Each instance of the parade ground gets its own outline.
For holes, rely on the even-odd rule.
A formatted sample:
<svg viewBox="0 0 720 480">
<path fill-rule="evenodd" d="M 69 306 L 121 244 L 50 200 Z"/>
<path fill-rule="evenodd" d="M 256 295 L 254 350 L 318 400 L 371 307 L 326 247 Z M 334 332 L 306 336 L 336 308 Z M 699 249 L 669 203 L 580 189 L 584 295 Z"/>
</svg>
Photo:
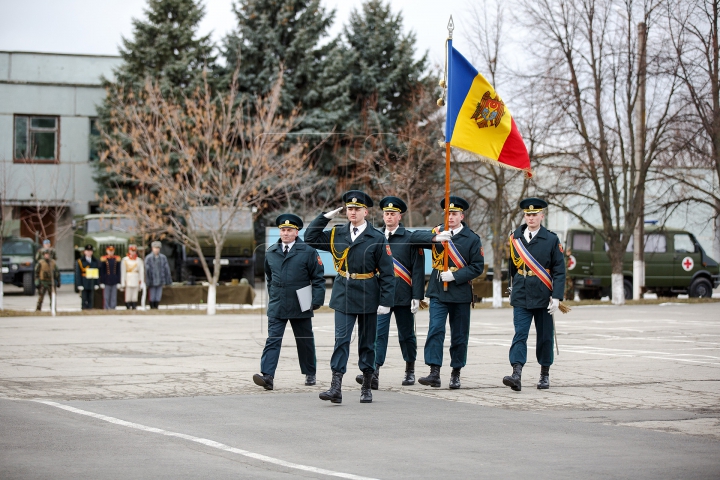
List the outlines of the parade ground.
<svg viewBox="0 0 720 480">
<path fill-rule="evenodd" d="M 511 371 L 507 358 L 513 331 L 511 309 L 473 309 L 467 367 L 462 370 L 462 389 L 448 390 L 449 366 L 441 368 L 443 387 L 400 386 L 404 366 L 393 325 L 387 357 L 372 404 L 359 404 L 355 344 L 343 385 L 343 402 L 337 406 L 317 399 L 330 383 L 329 361 L 333 344 L 333 314 L 325 309 L 313 320 L 317 346 L 318 386 L 304 387 L 290 328 L 287 332 L 273 391 L 265 391 L 253 383 L 266 335 L 265 317 L 260 314 L 206 316 L 177 314 L 22 316 L 0 318 L 0 479 L 235 478 L 570 478 L 720 478 L 720 315 L 717 303 L 575 307 L 569 315 L 556 315 L 559 352 L 550 373 L 550 390 L 535 389 L 540 371 L 535 359 L 533 330 L 521 393 L 502 386 L 502 377 Z M 426 309 L 418 314 L 418 377 L 428 374 L 421 356 L 429 319 Z"/>
</svg>

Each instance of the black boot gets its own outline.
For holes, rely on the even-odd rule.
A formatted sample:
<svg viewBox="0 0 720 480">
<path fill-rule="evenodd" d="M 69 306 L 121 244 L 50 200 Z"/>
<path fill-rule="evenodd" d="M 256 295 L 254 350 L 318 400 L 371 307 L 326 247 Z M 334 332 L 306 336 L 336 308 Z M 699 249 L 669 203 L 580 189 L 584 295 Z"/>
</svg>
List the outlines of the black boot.
<svg viewBox="0 0 720 480">
<path fill-rule="evenodd" d="M 334 403 L 342 403 L 342 394 L 341 390 L 342 380 L 343 374 L 339 372 L 333 371 L 332 376 L 331 386 L 329 390 L 319 394 L 319 398 L 322 400 L 328 400 Z"/>
<path fill-rule="evenodd" d="M 452 389 L 458 389 L 461 387 L 460 376 L 460 368 L 453 368 L 450 379 L 449 388 Z"/>
<path fill-rule="evenodd" d="M 541 366 L 540 380 L 539 381 L 537 385 L 538 390 L 539 389 L 549 389 L 550 384 L 549 383 L 549 366 Z"/>
<path fill-rule="evenodd" d="M 406 368 L 404 377 L 402 383 L 403 386 L 411 385 L 415 385 L 415 362 L 406 362 Z"/>
<path fill-rule="evenodd" d="M 507 386 L 511 387 L 512 390 L 517 391 L 521 391 L 521 375 L 523 366 L 520 364 L 512 364 L 513 370 L 512 375 L 503 377 L 503 383 Z"/>
<path fill-rule="evenodd" d="M 269 375 L 263 373 L 263 374 L 253 374 L 253 380 L 256 385 L 264 387 L 267 390 L 273 390 L 273 376 Z"/>
<path fill-rule="evenodd" d="M 316 375 L 312 374 L 307 374 L 306 377 L 305 385 L 308 386 L 314 386 L 316 383 Z"/>
<path fill-rule="evenodd" d="M 371 385 L 374 378 L 374 375 L 377 370 L 374 371 L 368 368 L 363 373 L 363 381 L 361 391 L 360 403 L 372 403 Z"/>
<path fill-rule="evenodd" d="M 440 366 L 436 365 L 430 365 L 430 373 L 427 377 L 422 377 L 418 380 L 420 384 L 437 388 L 441 386 L 440 370 Z"/>
<path fill-rule="evenodd" d="M 371 389 L 374 390 L 378 390 L 379 386 L 379 371 L 380 367 L 379 365 L 375 365 L 375 369 L 372 376 Z M 362 385 L 363 381 L 363 374 L 361 374 L 356 376 L 356 379 L 357 383 Z"/>
</svg>

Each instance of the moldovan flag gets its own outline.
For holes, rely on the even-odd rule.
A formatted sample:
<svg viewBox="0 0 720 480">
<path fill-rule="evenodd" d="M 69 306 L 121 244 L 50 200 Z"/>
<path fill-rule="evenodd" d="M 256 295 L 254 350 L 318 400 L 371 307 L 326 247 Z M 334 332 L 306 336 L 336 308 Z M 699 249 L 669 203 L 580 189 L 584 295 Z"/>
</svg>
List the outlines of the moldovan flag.
<svg viewBox="0 0 720 480">
<path fill-rule="evenodd" d="M 527 176 L 531 176 L 529 155 L 514 120 L 501 99 L 492 86 L 452 45 L 452 40 L 448 40 L 448 76 L 447 99 L 446 140 L 452 146 L 480 156 L 482 160 L 504 167 L 526 171 Z"/>
</svg>

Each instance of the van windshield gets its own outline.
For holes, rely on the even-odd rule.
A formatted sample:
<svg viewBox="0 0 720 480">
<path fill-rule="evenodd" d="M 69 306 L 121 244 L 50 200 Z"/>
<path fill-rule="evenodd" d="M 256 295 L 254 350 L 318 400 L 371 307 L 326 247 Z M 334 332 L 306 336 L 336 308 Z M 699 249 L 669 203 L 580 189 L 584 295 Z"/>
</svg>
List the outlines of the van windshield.
<svg viewBox="0 0 720 480">
<path fill-rule="evenodd" d="M 230 209 L 206 208 L 199 208 L 190 210 L 190 224 L 194 230 L 203 232 L 218 231 L 226 225 L 228 231 L 233 232 L 253 230 L 253 223 L 252 213 L 250 210 L 242 209 L 237 210 L 233 213 Z"/>
<path fill-rule="evenodd" d="M 130 218 L 95 218 L 86 220 L 86 233 L 92 233 L 110 231 L 112 230 L 122 232 L 135 232 L 137 224 L 135 220 Z"/>
<path fill-rule="evenodd" d="M 31 242 L 15 241 L 5 241 L 2 246 L 2 255 L 33 255 L 33 245 Z"/>
</svg>

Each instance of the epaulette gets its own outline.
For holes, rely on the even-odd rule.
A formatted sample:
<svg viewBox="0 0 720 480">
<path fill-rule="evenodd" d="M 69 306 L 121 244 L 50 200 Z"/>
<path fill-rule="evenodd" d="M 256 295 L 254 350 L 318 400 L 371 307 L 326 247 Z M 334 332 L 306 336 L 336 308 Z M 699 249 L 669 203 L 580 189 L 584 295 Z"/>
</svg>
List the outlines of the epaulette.
<svg viewBox="0 0 720 480">
<path fill-rule="evenodd" d="M 100 259 L 101 262 L 103 262 L 108 258 L 105 256 L 101 256 Z"/>
</svg>

